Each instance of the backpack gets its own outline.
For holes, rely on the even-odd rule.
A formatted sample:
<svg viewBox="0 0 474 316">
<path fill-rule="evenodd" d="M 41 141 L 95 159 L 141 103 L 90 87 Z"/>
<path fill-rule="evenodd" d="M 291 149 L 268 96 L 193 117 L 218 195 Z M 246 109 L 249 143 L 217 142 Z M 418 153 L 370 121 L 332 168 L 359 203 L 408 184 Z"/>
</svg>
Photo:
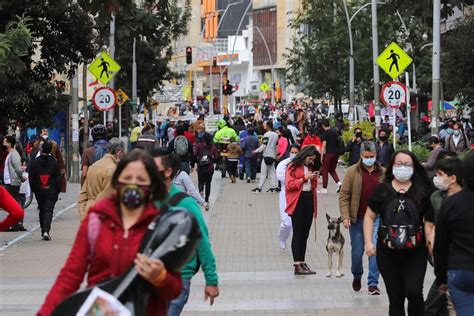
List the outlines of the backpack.
<svg viewBox="0 0 474 316">
<path fill-rule="evenodd" d="M 92 211 L 89 215 L 88 228 L 87 234 L 89 249 L 89 256 L 88 254 L 89 263 L 95 252 L 95 248 L 97 243 L 97 239 L 102 225 L 102 222 L 100 218 L 100 215 Z M 160 216 L 167 212 L 173 207 L 179 204 L 184 198 L 188 197 L 188 194 L 182 192 L 178 192 L 169 198 L 167 202 L 163 204 L 163 205 L 160 209 Z M 148 234 L 153 232 L 153 230 L 148 229 L 145 234 L 144 239 L 146 238 Z"/>
<path fill-rule="evenodd" d="M 179 156 L 183 156 L 188 154 L 188 141 L 185 136 L 181 135 L 178 135 L 174 140 L 174 149 L 175 153 L 179 155 Z"/>
<path fill-rule="evenodd" d="M 205 147 L 202 153 L 198 159 L 198 163 L 196 164 L 201 167 L 206 166 L 212 163 L 212 156 L 211 152 L 209 148 Z"/>
<path fill-rule="evenodd" d="M 107 152 L 107 151 L 106 147 L 107 143 L 106 141 L 97 141 L 94 145 L 95 149 L 94 162 L 95 162 L 99 160 L 104 157 Z"/>
<path fill-rule="evenodd" d="M 345 145 L 342 136 L 338 136 L 337 141 L 337 154 L 340 155 L 344 155 L 346 150 L 345 149 Z"/>
<path fill-rule="evenodd" d="M 423 244 L 423 228 L 421 219 L 421 215 L 414 200 L 407 196 L 406 192 L 399 191 L 393 199 L 387 204 L 381 220 L 381 225 L 379 231 L 379 238 L 388 248 L 401 250 L 406 249 L 413 249 Z"/>
</svg>

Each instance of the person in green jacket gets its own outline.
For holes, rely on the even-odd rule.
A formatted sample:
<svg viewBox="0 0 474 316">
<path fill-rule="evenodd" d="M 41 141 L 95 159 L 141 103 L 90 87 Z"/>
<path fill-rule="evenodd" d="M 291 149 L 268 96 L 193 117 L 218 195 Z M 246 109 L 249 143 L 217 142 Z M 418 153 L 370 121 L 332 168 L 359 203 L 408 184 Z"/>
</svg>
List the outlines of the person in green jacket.
<svg viewBox="0 0 474 316">
<path fill-rule="evenodd" d="M 214 143 L 219 144 L 223 144 L 227 145 L 234 141 L 238 142 L 239 138 L 237 134 L 233 128 L 229 127 L 224 119 L 220 119 L 217 124 L 219 129 L 214 136 L 214 140 L 213 138 Z"/>
<path fill-rule="evenodd" d="M 166 316 L 172 316 L 179 315 L 187 302 L 190 292 L 191 278 L 198 272 L 200 267 L 204 273 L 206 284 L 204 290 L 204 297 L 206 301 L 210 298 L 210 304 L 214 304 L 214 299 L 219 295 L 218 280 L 218 276 L 216 270 L 216 263 L 215 259 L 208 236 L 208 230 L 201 213 L 201 209 L 192 197 L 187 196 L 180 201 L 175 205 L 170 205 L 170 211 L 174 208 L 184 208 L 193 214 L 196 218 L 201 229 L 202 237 L 198 245 L 196 252 L 187 264 L 182 268 L 181 273 L 183 289 L 179 297 L 171 302 Z M 168 191 L 168 195 L 162 200 L 155 201 L 155 205 L 160 209 L 176 194 L 182 191 L 172 184 L 172 180 L 173 168 L 172 170 L 174 156 L 163 150 L 158 149 L 153 152 L 158 169 L 163 174 Z"/>
</svg>

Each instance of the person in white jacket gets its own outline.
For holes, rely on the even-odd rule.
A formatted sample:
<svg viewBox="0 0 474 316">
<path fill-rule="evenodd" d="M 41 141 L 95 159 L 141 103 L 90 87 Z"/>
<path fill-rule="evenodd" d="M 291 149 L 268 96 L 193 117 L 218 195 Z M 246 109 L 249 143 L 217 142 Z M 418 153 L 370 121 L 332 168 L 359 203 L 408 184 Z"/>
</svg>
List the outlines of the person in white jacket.
<svg viewBox="0 0 474 316">
<path fill-rule="evenodd" d="M 281 161 L 278 165 L 276 170 L 277 178 L 282 184 L 281 189 L 279 193 L 279 203 L 281 223 L 279 228 L 278 237 L 280 245 L 280 249 L 283 251 L 287 251 L 286 241 L 288 238 L 292 229 L 292 224 L 291 219 L 286 212 L 285 179 L 285 174 L 288 166 L 296 155 L 300 150 L 300 146 L 297 144 L 293 144 L 290 146 L 289 157 Z"/>
</svg>

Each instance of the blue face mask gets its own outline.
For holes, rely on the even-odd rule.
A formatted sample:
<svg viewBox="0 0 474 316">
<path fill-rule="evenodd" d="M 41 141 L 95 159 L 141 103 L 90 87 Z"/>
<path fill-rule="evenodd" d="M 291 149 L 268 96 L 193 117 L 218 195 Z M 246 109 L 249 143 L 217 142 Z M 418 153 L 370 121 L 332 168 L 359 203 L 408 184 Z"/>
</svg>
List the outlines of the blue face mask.
<svg viewBox="0 0 474 316">
<path fill-rule="evenodd" d="M 362 158 L 362 161 L 365 166 L 370 167 L 374 165 L 376 161 L 376 158 L 374 157 L 370 158 Z"/>
<path fill-rule="evenodd" d="M 453 133 L 455 136 L 459 136 L 460 132 L 459 130 L 454 130 Z"/>
</svg>

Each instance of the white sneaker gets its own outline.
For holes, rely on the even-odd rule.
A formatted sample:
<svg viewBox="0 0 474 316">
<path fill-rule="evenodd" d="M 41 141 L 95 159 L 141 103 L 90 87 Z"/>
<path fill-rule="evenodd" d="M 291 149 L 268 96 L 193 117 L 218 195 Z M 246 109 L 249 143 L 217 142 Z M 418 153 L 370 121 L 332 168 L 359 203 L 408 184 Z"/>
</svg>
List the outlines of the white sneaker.
<svg viewBox="0 0 474 316">
<path fill-rule="evenodd" d="M 287 247 L 286 242 L 284 242 L 280 241 L 280 249 L 282 252 L 286 252 L 287 251 Z"/>
<path fill-rule="evenodd" d="M 340 190 L 342 185 L 342 182 L 339 181 L 337 184 L 336 194 L 337 192 L 338 194 Z"/>
<path fill-rule="evenodd" d="M 328 192 L 326 188 L 323 188 L 319 190 L 318 189 L 317 193 L 326 195 Z"/>
<path fill-rule="evenodd" d="M 48 241 L 52 240 L 51 239 L 50 235 L 48 234 L 50 233 L 44 232 L 43 235 L 43 240 Z"/>
</svg>

